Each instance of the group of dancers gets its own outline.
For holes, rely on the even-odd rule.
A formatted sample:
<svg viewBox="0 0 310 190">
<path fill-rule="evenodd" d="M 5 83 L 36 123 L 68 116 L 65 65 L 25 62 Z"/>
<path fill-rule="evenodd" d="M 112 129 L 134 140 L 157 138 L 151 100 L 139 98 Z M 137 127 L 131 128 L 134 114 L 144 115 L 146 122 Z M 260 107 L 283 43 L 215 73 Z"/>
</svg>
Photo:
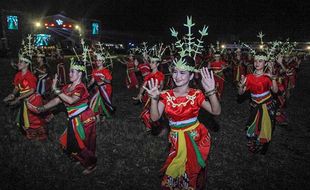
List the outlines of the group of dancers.
<svg viewBox="0 0 310 190">
<path fill-rule="evenodd" d="M 208 35 L 208 26 L 199 31 L 201 38 L 194 39 L 192 31 L 194 24 L 191 17 L 187 17 L 186 26 L 189 32 L 179 39 L 178 32 L 171 28 L 171 33 L 177 40 L 173 46 L 166 46 L 158 44 L 150 48 L 144 43 L 141 49 L 133 49 L 125 58 L 119 59 L 119 63 L 126 65 L 126 76 L 125 87 L 137 89 L 138 93 L 132 100 L 141 102 L 143 106 L 140 117 L 148 132 L 155 128 L 168 131 L 168 139 L 171 144 L 168 157 L 161 171 L 164 175 L 161 185 L 161 189 L 203 189 L 206 184 L 208 157 L 211 145 L 211 137 L 206 126 L 197 119 L 201 108 L 213 115 L 220 115 L 225 82 L 230 77 L 228 73 L 232 71 L 232 79 L 239 95 L 245 94 L 250 96 L 250 113 L 247 125 L 247 145 L 250 152 L 266 154 L 276 123 L 283 125 L 287 124 L 286 110 L 288 100 L 295 85 L 297 72 L 301 61 L 300 57 L 293 55 L 293 46 L 288 42 L 261 43 L 261 48 L 253 48 L 245 44 L 233 51 L 211 46 L 208 51 L 204 51 L 202 38 Z M 33 50 L 21 51 L 17 65 L 19 70 L 14 79 L 14 90 L 3 101 L 10 105 L 20 104 L 16 122 L 28 139 L 36 139 L 43 140 L 47 138 L 46 124 L 50 120 L 52 113 L 48 111 L 59 104 L 65 104 L 68 120 L 67 128 L 60 138 L 60 143 L 63 150 L 72 160 L 85 167 L 83 174 L 89 174 L 96 169 L 97 158 L 95 153 L 96 143 L 96 126 L 103 120 L 111 118 L 116 108 L 112 105 L 112 71 L 108 61 L 113 57 L 104 51 L 100 42 L 98 48 L 87 48 L 82 41 L 83 51 L 82 56 L 76 56 L 70 59 L 69 84 L 64 84 L 65 76 L 59 77 L 66 73 L 63 64 L 57 65 L 57 72 L 49 87 L 53 95 L 46 98 L 43 93 L 47 87 L 47 72 L 42 53 L 35 54 Z M 36 55 L 39 67 L 34 71 L 38 72 L 37 78 L 29 69 Z M 84 80 L 88 76 L 87 63 L 91 65 L 92 69 L 90 79 Z M 163 127 L 164 120 L 170 124 L 167 128 Z M 62 87 L 58 88 L 60 78 Z M 135 75 L 141 73 L 141 79 Z"/>
</svg>

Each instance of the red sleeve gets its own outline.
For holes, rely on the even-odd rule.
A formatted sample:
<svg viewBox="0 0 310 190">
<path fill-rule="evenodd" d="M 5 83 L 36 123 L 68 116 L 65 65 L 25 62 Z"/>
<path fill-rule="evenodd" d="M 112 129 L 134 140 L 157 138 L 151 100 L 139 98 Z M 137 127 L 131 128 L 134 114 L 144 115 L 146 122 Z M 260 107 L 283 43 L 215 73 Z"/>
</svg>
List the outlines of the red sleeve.
<svg viewBox="0 0 310 190">
<path fill-rule="evenodd" d="M 164 77 L 165 77 L 163 73 L 161 73 L 158 80 L 160 81 L 158 82 L 164 81 Z"/>
<path fill-rule="evenodd" d="M 14 78 L 13 83 L 14 86 L 17 86 L 19 82 L 19 74 L 17 73 Z"/>
<path fill-rule="evenodd" d="M 73 92 L 73 95 L 81 97 L 84 95 L 85 91 L 85 90 L 84 86 L 80 85 L 76 86 L 76 87 Z"/>
<path fill-rule="evenodd" d="M 201 106 L 203 102 L 204 100 L 205 102 L 205 97 L 204 93 L 200 90 L 197 90 L 198 92 L 196 96 L 197 102 L 199 107 L 201 107 Z"/>
<path fill-rule="evenodd" d="M 94 69 L 92 72 L 92 77 L 95 78 L 95 74 L 96 70 Z"/>
<path fill-rule="evenodd" d="M 165 91 L 161 93 L 160 96 L 160 100 L 158 100 L 164 104 L 164 106 L 166 106 L 167 98 L 167 93 L 169 92 Z"/>
<path fill-rule="evenodd" d="M 250 82 L 251 78 L 250 75 L 246 75 L 246 80 L 245 87 L 246 85 L 246 90 L 249 90 L 250 88 Z"/>
<path fill-rule="evenodd" d="M 144 82 L 148 82 L 146 81 L 150 80 L 151 76 L 151 74 L 149 74 L 144 78 Z"/>
<path fill-rule="evenodd" d="M 106 79 L 108 80 L 112 80 L 112 76 L 109 70 L 104 70 L 103 73 Z"/>
<path fill-rule="evenodd" d="M 269 90 L 272 86 L 272 81 L 268 76 Z"/>
<path fill-rule="evenodd" d="M 37 81 L 36 77 L 32 75 L 29 75 L 31 76 L 27 78 L 27 79 L 29 83 L 29 87 L 32 89 L 36 89 Z"/>
<path fill-rule="evenodd" d="M 141 70 L 142 64 L 139 64 L 137 67 L 140 72 Z"/>
</svg>

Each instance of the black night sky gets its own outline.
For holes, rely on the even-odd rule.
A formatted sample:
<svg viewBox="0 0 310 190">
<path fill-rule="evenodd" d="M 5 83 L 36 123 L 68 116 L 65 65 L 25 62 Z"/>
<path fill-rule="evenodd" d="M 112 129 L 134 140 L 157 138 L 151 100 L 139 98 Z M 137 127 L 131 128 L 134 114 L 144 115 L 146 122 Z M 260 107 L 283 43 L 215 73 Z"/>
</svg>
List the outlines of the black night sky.
<svg viewBox="0 0 310 190">
<path fill-rule="evenodd" d="M 257 40 L 256 36 L 258 32 L 262 30 L 266 35 L 266 40 L 273 40 L 277 39 L 282 40 L 288 38 L 295 41 L 306 41 L 310 40 L 310 1 L 292 1 L 284 0 L 280 1 L 268 0 L 219 0 L 215 1 L 205 0 L 192 0 L 188 1 L 182 0 L 96 0 L 89 1 L 83 0 L 55 0 L 51 1 L 33 0 L 22 1 L 20 0 L 1 1 L 1 7 L 5 9 L 29 12 L 39 15 L 52 15 L 64 11 L 68 17 L 78 19 L 84 17 L 101 20 L 103 25 L 104 32 L 108 33 L 129 34 L 136 37 L 138 36 L 166 39 L 170 39 L 169 27 L 174 27 L 180 30 L 181 26 L 186 21 L 186 15 L 192 15 L 195 22 L 200 29 L 203 24 L 209 25 L 209 39 L 215 40 L 228 41 L 240 40 L 245 41 Z"/>
</svg>

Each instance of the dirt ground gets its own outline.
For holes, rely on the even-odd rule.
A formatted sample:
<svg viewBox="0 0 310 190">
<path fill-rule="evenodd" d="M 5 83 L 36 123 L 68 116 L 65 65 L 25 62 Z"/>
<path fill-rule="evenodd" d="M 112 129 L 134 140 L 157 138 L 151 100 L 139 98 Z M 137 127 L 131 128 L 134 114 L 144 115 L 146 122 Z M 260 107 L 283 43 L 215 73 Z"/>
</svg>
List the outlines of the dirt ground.
<svg viewBox="0 0 310 190">
<path fill-rule="evenodd" d="M 130 98 L 136 95 L 139 91 L 125 89 L 125 68 L 121 65 L 116 63 L 113 72 L 113 101 L 117 108 L 114 118 L 97 127 L 97 146 L 98 166 L 95 172 L 87 176 L 82 175 L 83 168 L 74 165 L 62 152 L 59 147 L 58 138 L 65 128 L 66 121 L 65 112 L 59 112 L 49 125 L 49 138 L 46 142 L 27 141 L 12 123 L 14 116 L 14 110 L 8 109 L 2 102 L 0 109 L 0 119 L 1 123 L 0 134 L 0 178 L 0 190 L 29 189 L 73 189 L 77 190 L 106 189 L 160 189 L 160 178 L 159 171 L 166 158 L 168 145 L 166 136 L 155 136 L 146 133 L 143 125 L 138 118 L 141 109 L 140 105 L 134 105 Z M 310 189 L 309 183 L 310 175 L 310 127 L 309 123 L 310 108 L 310 65 L 308 60 L 301 64 L 296 87 L 289 102 L 288 108 L 289 126 L 276 126 L 271 145 L 266 155 L 255 155 L 247 152 L 245 133 L 245 125 L 249 112 L 248 101 L 238 102 L 237 91 L 228 78 L 226 81 L 221 115 L 214 118 L 202 112 L 200 117 L 209 129 L 212 137 L 212 145 L 208 167 L 207 189 Z M 0 95 L 1 101 L 12 89 L 11 82 L 15 72 L 9 65 L 9 60 L 0 59 Z"/>
</svg>

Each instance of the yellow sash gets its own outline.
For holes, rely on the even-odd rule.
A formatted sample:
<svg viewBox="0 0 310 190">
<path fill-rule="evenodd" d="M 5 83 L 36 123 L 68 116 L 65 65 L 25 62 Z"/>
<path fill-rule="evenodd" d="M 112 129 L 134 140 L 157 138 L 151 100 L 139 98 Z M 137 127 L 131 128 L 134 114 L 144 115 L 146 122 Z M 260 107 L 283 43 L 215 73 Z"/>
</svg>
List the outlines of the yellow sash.
<svg viewBox="0 0 310 190">
<path fill-rule="evenodd" d="M 181 176 L 185 173 L 185 169 L 187 158 L 187 153 L 186 142 L 184 133 L 188 131 L 194 130 L 195 128 L 199 126 L 200 123 L 197 121 L 196 123 L 189 127 L 185 129 L 183 129 L 171 128 L 171 131 L 176 132 L 177 132 L 178 140 L 178 144 L 177 142 L 178 147 L 177 154 L 169 165 L 166 171 L 166 175 L 170 176 L 174 178 Z"/>
</svg>

